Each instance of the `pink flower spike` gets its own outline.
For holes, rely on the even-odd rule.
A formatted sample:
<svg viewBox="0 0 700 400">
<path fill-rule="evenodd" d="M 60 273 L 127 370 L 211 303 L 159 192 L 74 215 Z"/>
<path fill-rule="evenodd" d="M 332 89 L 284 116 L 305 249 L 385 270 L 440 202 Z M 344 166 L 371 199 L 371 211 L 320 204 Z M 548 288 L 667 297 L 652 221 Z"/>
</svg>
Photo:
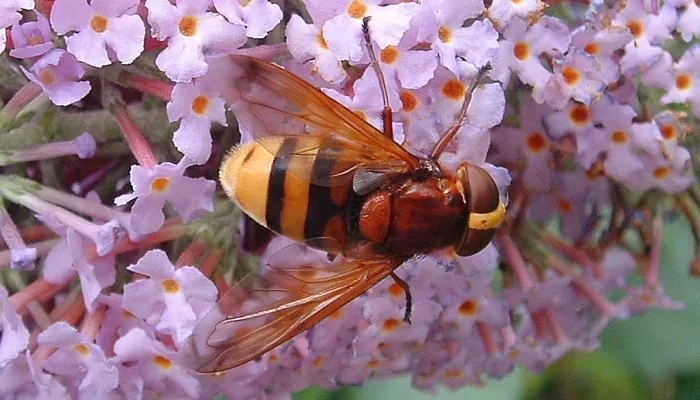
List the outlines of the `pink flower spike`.
<svg viewBox="0 0 700 400">
<path fill-rule="evenodd" d="M 8 300 L 8 291 L 4 286 L 0 285 L 0 327 L 2 334 L 0 337 L 0 370 L 4 369 L 10 362 L 18 357 L 20 353 L 26 349 L 29 342 L 29 332 L 23 323 L 21 318 L 16 312 Z"/>
<path fill-rule="evenodd" d="M 136 232 L 142 234 L 155 232 L 163 225 L 165 218 L 162 210 L 166 202 L 170 203 L 186 222 L 196 219 L 204 213 L 213 211 L 213 194 L 216 186 L 216 182 L 200 178 L 190 178 L 183 175 L 186 168 L 192 165 L 192 162 L 185 157 L 176 165 L 168 162 L 156 165 L 152 170 L 135 165 L 131 167 L 130 176 L 133 193 L 119 196 L 115 200 L 115 205 L 124 205 L 132 200 L 136 199 L 131 211 L 130 226 Z"/>
<path fill-rule="evenodd" d="M 69 53 L 64 50 L 59 49 L 55 49 L 43 55 L 31 68 L 29 72 L 20 66 L 20 67 L 29 80 L 41 86 L 44 91 L 52 102 L 59 106 L 65 106 L 77 102 L 87 95 L 91 89 L 90 83 L 86 81 L 78 81 L 83 75 L 85 71 L 78 61 Z"/>
<path fill-rule="evenodd" d="M 124 364 L 134 365 L 139 372 L 139 376 L 143 378 L 146 388 L 156 391 L 154 398 L 159 392 L 161 396 L 167 394 L 176 398 L 199 398 L 200 385 L 197 379 L 190 375 L 189 371 L 179 364 L 180 359 L 179 355 L 148 335 L 145 331 L 139 328 L 133 328 L 116 342 L 114 348 L 116 355 L 112 361 Z"/>
<path fill-rule="evenodd" d="M 72 140 L 67 141 L 42 144 L 27 148 L 18 150 L 6 150 L 6 154 L 0 154 L 0 166 L 5 165 L 22 162 L 50 159 L 70 155 L 76 155 L 82 159 L 93 157 L 96 151 L 96 143 L 93 137 L 87 131 Z"/>
<path fill-rule="evenodd" d="M 192 333 L 196 323 L 216 302 L 217 292 L 216 286 L 195 267 L 187 266 L 176 269 L 162 250 L 150 250 L 137 263 L 127 267 L 130 271 L 149 276 L 149 279 L 142 279 L 124 286 L 123 305 L 124 309 L 143 319 L 161 333 L 172 335 L 177 345 L 182 345 Z"/>
<path fill-rule="evenodd" d="M 53 324 L 38 336 L 39 345 L 57 347 L 57 349 L 43 364 L 44 369 L 56 375 L 62 375 L 77 379 L 81 382 L 78 387 L 78 392 L 81 397 L 90 398 L 103 398 L 119 385 L 119 376 L 116 366 L 106 358 L 101 348 L 85 337 L 70 325 L 65 322 L 58 322 Z"/>
<path fill-rule="evenodd" d="M 100 67 L 111 64 L 109 48 L 120 62 L 124 64 L 131 64 L 143 51 L 144 47 L 145 27 L 141 17 L 136 14 L 139 0 L 91 0 L 90 4 L 85 0 L 55 0 L 50 17 L 52 26 L 58 34 L 65 35 L 72 31 L 77 32 L 66 37 L 67 50 L 74 55 L 80 61 L 96 67 Z"/>
<path fill-rule="evenodd" d="M 172 92 L 172 99 L 167 105 L 167 112 L 170 122 L 181 120 L 179 129 L 174 134 L 173 141 L 180 152 L 197 164 L 204 164 L 209 158 L 211 154 L 212 139 L 210 134 L 211 122 L 216 122 L 223 126 L 227 126 L 225 112 L 225 101 L 221 97 L 213 81 L 209 80 L 204 77 L 192 83 L 177 83 Z"/>
<path fill-rule="evenodd" d="M 189 82 L 194 78 L 204 75 L 208 69 L 205 54 L 210 55 L 214 53 L 229 53 L 245 44 L 247 39 L 245 27 L 230 24 L 221 15 L 205 11 L 211 6 L 211 0 L 179 0 L 175 6 L 167 0 L 147 0 L 145 4 L 148 9 L 148 19 L 152 29 L 151 35 L 160 40 L 168 39 L 168 47 L 161 52 L 156 60 L 156 65 L 171 79 L 176 82 Z"/>
<path fill-rule="evenodd" d="M 246 35 L 251 38 L 263 38 L 281 21 L 283 16 L 282 11 L 278 5 L 270 3 L 268 0 L 246 0 L 242 1 L 236 0 L 213 0 L 214 6 L 218 12 L 222 14 L 228 21 L 236 25 L 242 25 L 246 27 Z"/>
<path fill-rule="evenodd" d="M 51 50 L 54 46 L 52 40 L 52 33 L 47 19 L 40 13 L 36 12 L 36 21 L 27 22 L 23 24 L 17 24 L 12 27 L 11 35 L 14 47 L 9 53 L 10 56 L 18 58 L 29 58 L 39 56 Z"/>
</svg>

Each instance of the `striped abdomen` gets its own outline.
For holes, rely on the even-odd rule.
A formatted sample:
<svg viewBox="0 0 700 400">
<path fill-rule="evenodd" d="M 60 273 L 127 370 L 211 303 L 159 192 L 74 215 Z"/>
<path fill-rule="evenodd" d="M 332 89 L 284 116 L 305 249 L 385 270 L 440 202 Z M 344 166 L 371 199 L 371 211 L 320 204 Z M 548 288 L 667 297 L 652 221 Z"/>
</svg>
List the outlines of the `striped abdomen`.
<svg viewBox="0 0 700 400">
<path fill-rule="evenodd" d="M 236 147 L 225 159 L 220 172 L 220 180 L 229 197 L 237 203 L 242 210 L 257 222 L 278 233 L 300 242 L 321 237 L 329 237 L 335 239 L 342 248 L 349 242 L 345 221 L 345 206 L 352 189 L 350 183 L 333 187 L 320 186 L 310 182 L 312 177 L 324 176 L 337 167 L 334 157 L 320 157 L 316 155 L 288 157 L 292 153 L 315 152 L 314 148 L 321 146 L 320 153 L 338 153 L 338 149 L 322 147 L 321 142 L 315 138 L 271 137 Z"/>
</svg>

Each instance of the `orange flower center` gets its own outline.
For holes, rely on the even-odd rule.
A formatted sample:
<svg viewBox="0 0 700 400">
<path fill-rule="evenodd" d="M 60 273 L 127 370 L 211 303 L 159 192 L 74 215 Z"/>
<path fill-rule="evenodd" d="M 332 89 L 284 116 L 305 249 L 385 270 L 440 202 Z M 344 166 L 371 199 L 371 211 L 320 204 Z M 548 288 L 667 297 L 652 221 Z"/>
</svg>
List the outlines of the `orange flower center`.
<svg viewBox="0 0 700 400">
<path fill-rule="evenodd" d="M 193 16 L 184 16 L 180 21 L 178 28 L 180 33 L 184 36 L 189 37 L 196 35 L 198 26 L 198 18 Z"/>
<path fill-rule="evenodd" d="M 50 87 L 56 83 L 56 78 L 53 72 L 50 68 L 49 68 L 42 70 L 39 75 L 39 79 L 45 86 Z"/>
<path fill-rule="evenodd" d="M 584 105 L 578 105 L 571 109 L 570 118 L 575 124 L 580 125 L 585 125 L 588 123 L 590 116 L 589 109 Z"/>
<path fill-rule="evenodd" d="M 678 89 L 683 90 L 688 90 L 691 86 L 692 82 L 692 78 L 689 75 L 685 74 L 680 74 L 676 79 L 676 85 Z"/>
<path fill-rule="evenodd" d="M 660 167 L 656 169 L 655 169 L 653 173 L 653 177 L 656 179 L 662 179 L 668 176 L 671 170 L 667 167 Z"/>
<path fill-rule="evenodd" d="M 565 214 L 571 212 L 573 209 L 573 204 L 569 201 L 565 199 L 561 198 L 560 197 L 557 201 L 557 205 L 560 212 L 565 213 Z"/>
<path fill-rule="evenodd" d="M 611 136 L 613 143 L 619 144 L 623 144 L 627 142 L 628 140 L 628 135 L 623 131 L 617 130 L 619 131 L 614 131 Z"/>
<path fill-rule="evenodd" d="M 443 95 L 454 100 L 459 100 L 463 99 L 465 91 L 465 86 L 460 81 L 452 79 L 447 81 L 443 86 L 442 91 Z"/>
<path fill-rule="evenodd" d="M 170 180 L 168 178 L 162 177 L 154 180 L 151 185 L 151 190 L 159 192 L 163 192 L 167 189 L 170 184 Z"/>
<path fill-rule="evenodd" d="M 163 281 L 162 280 L 161 284 L 165 292 L 171 294 L 176 293 L 180 291 L 180 287 L 178 283 L 174 280 L 172 279 L 168 279 Z"/>
<path fill-rule="evenodd" d="M 644 33 L 644 27 L 640 21 L 632 21 L 628 22 L 627 26 L 634 37 L 635 39 L 639 39 Z"/>
<path fill-rule="evenodd" d="M 534 132 L 528 136 L 527 141 L 527 145 L 533 153 L 538 153 L 546 148 L 546 144 L 547 146 L 547 141 L 545 137 L 542 133 L 538 132 Z"/>
<path fill-rule="evenodd" d="M 396 297 L 394 298 L 401 296 L 404 292 L 402 287 L 396 283 L 393 283 L 389 288 L 389 290 L 388 290 L 391 295 L 391 296 Z"/>
<path fill-rule="evenodd" d="M 479 309 L 479 305 L 478 302 L 472 300 L 468 300 L 464 302 L 463 302 L 459 308 L 459 312 L 464 316 L 472 316 L 476 315 Z"/>
<path fill-rule="evenodd" d="M 401 324 L 401 320 L 394 318 L 386 320 L 383 324 L 383 330 L 387 332 L 390 332 L 394 330 Z"/>
<path fill-rule="evenodd" d="M 415 110 L 418 106 L 419 102 L 416 96 L 412 93 L 408 91 L 402 91 L 400 94 L 400 99 L 402 103 L 402 107 L 403 111 L 407 112 L 411 112 Z"/>
<path fill-rule="evenodd" d="M 208 97 L 203 95 L 199 95 L 193 100 L 192 105 L 192 111 L 197 114 L 202 115 L 206 113 L 209 103 L 209 99 Z"/>
<path fill-rule="evenodd" d="M 80 356 L 84 357 L 88 355 L 89 354 L 89 350 L 87 346 L 81 343 L 74 345 L 73 348 Z"/>
<path fill-rule="evenodd" d="M 438 36 L 441 41 L 445 43 L 449 43 L 452 39 L 452 30 L 448 27 L 447 27 L 443 25 L 439 27 L 438 32 Z"/>
<path fill-rule="evenodd" d="M 671 140 L 676 138 L 677 136 L 676 130 L 674 126 L 672 125 L 661 125 L 660 130 L 662 137 L 667 140 Z"/>
<path fill-rule="evenodd" d="M 317 41 L 319 45 L 322 49 L 328 49 L 328 46 L 326 42 L 321 33 L 319 33 L 317 39 Z"/>
<path fill-rule="evenodd" d="M 172 366 L 172 362 L 168 359 L 159 355 L 153 358 L 153 362 L 163 370 L 167 370 L 171 368 Z"/>
<path fill-rule="evenodd" d="M 92 29 L 96 32 L 99 33 L 103 33 L 107 28 L 108 23 L 108 19 L 104 16 L 100 15 L 95 15 L 91 20 L 90 24 Z"/>
<path fill-rule="evenodd" d="M 368 7 L 362 2 L 358 0 L 353 0 L 347 10 L 349 15 L 353 18 L 359 19 L 364 17 L 367 11 Z"/>
<path fill-rule="evenodd" d="M 564 79 L 569 86 L 573 86 L 577 84 L 580 80 L 581 75 L 574 67 L 570 66 L 565 68 L 562 71 L 562 75 Z"/>
<path fill-rule="evenodd" d="M 27 43 L 29 46 L 33 46 L 41 44 L 45 41 L 43 39 L 40 35 L 36 34 L 37 35 L 32 35 L 27 39 Z"/>
<path fill-rule="evenodd" d="M 381 61 L 386 64 L 391 64 L 395 62 L 398 58 L 399 54 L 399 50 L 394 46 L 390 45 L 381 51 L 380 56 Z"/>
<path fill-rule="evenodd" d="M 584 51 L 592 55 L 597 55 L 599 51 L 599 47 L 597 44 L 593 43 L 589 43 L 584 47 Z"/>
<path fill-rule="evenodd" d="M 517 42 L 514 47 L 514 54 L 516 58 L 522 61 L 526 60 L 530 56 L 530 52 L 528 43 L 524 42 Z"/>
</svg>

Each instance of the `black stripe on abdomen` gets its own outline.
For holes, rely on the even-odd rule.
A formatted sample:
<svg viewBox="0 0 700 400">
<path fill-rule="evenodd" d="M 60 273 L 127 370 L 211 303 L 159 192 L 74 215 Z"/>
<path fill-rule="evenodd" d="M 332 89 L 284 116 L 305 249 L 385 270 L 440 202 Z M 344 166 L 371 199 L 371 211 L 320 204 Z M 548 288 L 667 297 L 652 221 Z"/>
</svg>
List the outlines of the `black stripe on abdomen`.
<svg viewBox="0 0 700 400">
<path fill-rule="evenodd" d="M 268 191 L 267 195 L 265 220 L 268 228 L 276 232 L 281 233 L 281 217 L 283 210 L 285 198 L 285 181 L 291 153 L 295 150 L 297 138 L 286 138 L 278 150 L 271 167 L 268 183 Z M 282 155 L 280 158 L 276 155 Z"/>
<path fill-rule="evenodd" d="M 309 199 L 304 234 L 305 239 L 319 238 L 325 236 L 325 230 L 328 220 L 335 215 L 339 213 L 341 209 L 333 203 L 331 196 L 331 188 L 327 186 L 320 186 L 312 183 L 309 188 Z M 332 157 L 327 157 L 328 154 L 335 154 L 339 153 L 338 149 L 330 147 L 321 147 L 313 166 L 312 175 L 312 179 L 318 180 L 322 177 L 326 177 L 331 176 L 336 163 L 336 159 Z"/>
</svg>

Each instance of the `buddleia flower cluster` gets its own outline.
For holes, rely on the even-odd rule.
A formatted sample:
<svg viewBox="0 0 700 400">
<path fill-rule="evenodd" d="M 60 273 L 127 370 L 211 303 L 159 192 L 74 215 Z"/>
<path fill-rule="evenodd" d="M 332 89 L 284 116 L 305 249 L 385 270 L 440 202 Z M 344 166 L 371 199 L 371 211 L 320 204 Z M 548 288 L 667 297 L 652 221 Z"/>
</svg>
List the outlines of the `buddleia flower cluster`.
<svg viewBox="0 0 700 400">
<path fill-rule="evenodd" d="M 295 0 L 2 0 L 0 7 L 0 345 L 0 398 L 176 398 L 283 399 L 313 384 L 331 390 L 408 373 L 416 390 L 455 389 L 508 375 L 517 365 L 538 373 L 571 350 L 595 350 L 600 332 L 613 320 L 630 318 L 651 308 L 674 309 L 682 306 L 668 297 L 659 279 L 662 232 L 670 218 L 687 218 L 696 242 L 700 239 L 700 193 L 694 183 L 699 143 L 696 134 L 700 109 L 700 2 L 691 0 L 562 1 L 520 0 Z M 324 266 L 326 255 L 278 236 L 264 247 L 250 245 L 263 235 L 224 196 L 215 181 L 222 156 L 233 144 L 253 140 L 226 82 L 233 72 L 228 54 L 244 54 L 276 62 L 381 129 L 383 105 L 379 82 L 370 64 L 369 45 L 376 54 L 387 84 L 395 140 L 414 154 L 428 154 L 459 113 L 464 97 L 471 97 L 466 120 L 439 160 L 448 171 L 467 161 L 490 171 L 508 202 L 506 221 L 491 244 L 473 257 L 458 257 L 448 251 L 414 257 L 396 270 L 413 294 L 412 322 L 404 322 L 405 289 L 387 278 L 309 330 L 259 358 L 220 374 L 197 374 L 186 361 L 193 333 L 212 307 L 245 273 L 268 267 Z M 700 249 L 690 269 L 700 275 Z M 364 23 L 371 43 L 365 44 Z"/>
</svg>

